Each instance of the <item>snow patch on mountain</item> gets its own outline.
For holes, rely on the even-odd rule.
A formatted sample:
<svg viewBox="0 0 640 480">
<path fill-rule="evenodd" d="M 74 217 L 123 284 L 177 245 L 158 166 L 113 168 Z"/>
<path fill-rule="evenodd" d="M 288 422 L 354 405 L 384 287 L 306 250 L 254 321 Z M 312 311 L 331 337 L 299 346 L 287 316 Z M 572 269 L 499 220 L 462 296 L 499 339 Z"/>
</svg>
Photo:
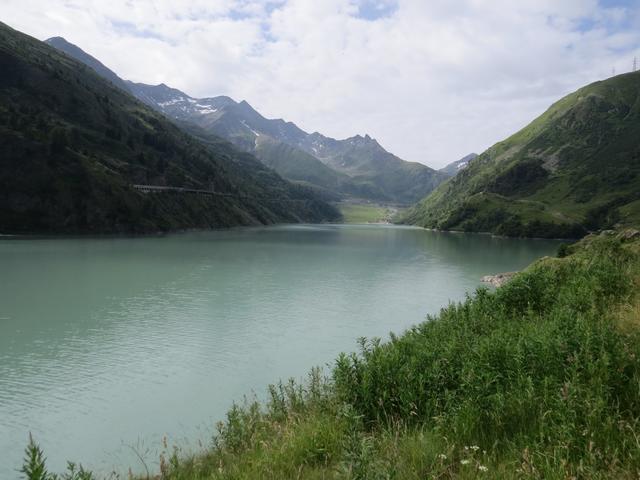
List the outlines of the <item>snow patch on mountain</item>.
<svg viewBox="0 0 640 480">
<path fill-rule="evenodd" d="M 212 108 L 209 106 L 204 105 L 196 104 L 197 110 L 200 114 L 204 115 L 217 112 L 219 110 L 216 108 Z"/>
<path fill-rule="evenodd" d="M 185 101 L 185 98 L 183 97 L 178 97 L 165 102 L 158 102 L 158 105 L 162 107 L 165 107 L 177 104 L 178 103 Z"/>
<path fill-rule="evenodd" d="M 247 125 L 245 120 L 241 120 L 242 125 L 244 126 L 253 133 L 256 137 L 260 137 L 260 133 L 256 131 Z"/>
</svg>

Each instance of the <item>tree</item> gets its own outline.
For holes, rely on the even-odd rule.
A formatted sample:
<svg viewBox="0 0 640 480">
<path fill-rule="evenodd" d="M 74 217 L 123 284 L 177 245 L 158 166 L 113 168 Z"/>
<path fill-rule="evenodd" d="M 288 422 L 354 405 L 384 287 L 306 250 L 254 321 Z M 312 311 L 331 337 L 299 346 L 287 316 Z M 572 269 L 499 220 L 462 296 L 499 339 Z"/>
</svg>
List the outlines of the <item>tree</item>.
<svg viewBox="0 0 640 480">
<path fill-rule="evenodd" d="M 51 154 L 59 154 L 64 152 L 67 147 L 69 143 L 69 139 L 67 130 L 62 127 L 56 127 L 52 129 L 50 134 L 49 145 Z"/>
</svg>

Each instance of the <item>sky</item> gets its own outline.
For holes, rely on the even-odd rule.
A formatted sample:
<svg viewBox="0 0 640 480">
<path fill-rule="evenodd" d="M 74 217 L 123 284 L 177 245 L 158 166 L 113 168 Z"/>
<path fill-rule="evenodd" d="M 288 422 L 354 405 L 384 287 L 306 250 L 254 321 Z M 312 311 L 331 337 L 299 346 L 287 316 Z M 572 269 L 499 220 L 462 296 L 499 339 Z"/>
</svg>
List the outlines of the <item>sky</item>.
<svg viewBox="0 0 640 480">
<path fill-rule="evenodd" d="M 94 56 L 125 79 L 152 84 L 164 83 L 196 97 L 227 95 L 239 101 L 244 99 L 268 118 L 285 118 L 309 132 L 317 131 L 337 139 L 367 133 L 388 150 L 406 160 L 416 161 L 438 168 L 469 153 L 479 153 L 526 125 L 556 100 L 588 83 L 632 70 L 634 55 L 640 60 L 640 0 L 120 0 L 1 0 L 0 20 L 41 40 L 60 35 Z"/>
</svg>

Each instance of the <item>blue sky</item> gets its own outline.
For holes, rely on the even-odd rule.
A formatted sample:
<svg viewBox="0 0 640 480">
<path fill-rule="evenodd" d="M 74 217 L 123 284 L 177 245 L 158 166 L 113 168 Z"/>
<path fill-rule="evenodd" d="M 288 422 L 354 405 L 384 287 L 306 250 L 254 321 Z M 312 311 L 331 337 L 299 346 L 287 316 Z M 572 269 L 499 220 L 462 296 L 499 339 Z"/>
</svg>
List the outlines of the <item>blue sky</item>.
<svg viewBox="0 0 640 480">
<path fill-rule="evenodd" d="M 640 57 L 640 0 L 167 0 L 2 0 L 3 22 L 41 39 L 61 35 L 96 57 L 124 78 L 149 83 L 165 83 L 195 96 L 228 95 L 238 100 L 245 99 L 266 116 L 292 120 L 307 131 L 317 131 L 339 138 L 368 133 L 389 150 L 406 159 L 439 167 L 472 151 L 480 152 L 518 130 L 546 109 L 554 101 L 584 84 L 631 70 L 634 55 Z"/>
<path fill-rule="evenodd" d="M 375 21 L 393 15 L 399 8 L 398 2 L 394 0 L 363 0 L 357 3 L 358 11 L 357 16 L 370 21 Z"/>
</svg>

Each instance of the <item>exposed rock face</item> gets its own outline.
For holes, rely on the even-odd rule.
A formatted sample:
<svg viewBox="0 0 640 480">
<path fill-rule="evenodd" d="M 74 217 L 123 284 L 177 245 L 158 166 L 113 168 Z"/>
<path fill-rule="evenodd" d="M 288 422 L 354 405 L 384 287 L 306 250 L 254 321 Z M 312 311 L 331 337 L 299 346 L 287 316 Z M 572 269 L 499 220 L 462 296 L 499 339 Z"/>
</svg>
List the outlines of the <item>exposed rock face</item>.
<svg viewBox="0 0 640 480">
<path fill-rule="evenodd" d="M 488 283 L 497 288 L 501 287 L 503 285 L 512 279 L 518 272 L 507 272 L 505 273 L 499 273 L 499 274 L 483 276 L 480 280 L 484 283 Z"/>
<path fill-rule="evenodd" d="M 640 237 L 640 231 L 633 229 L 627 229 L 620 234 L 620 237 L 624 240 L 631 240 Z"/>
</svg>

